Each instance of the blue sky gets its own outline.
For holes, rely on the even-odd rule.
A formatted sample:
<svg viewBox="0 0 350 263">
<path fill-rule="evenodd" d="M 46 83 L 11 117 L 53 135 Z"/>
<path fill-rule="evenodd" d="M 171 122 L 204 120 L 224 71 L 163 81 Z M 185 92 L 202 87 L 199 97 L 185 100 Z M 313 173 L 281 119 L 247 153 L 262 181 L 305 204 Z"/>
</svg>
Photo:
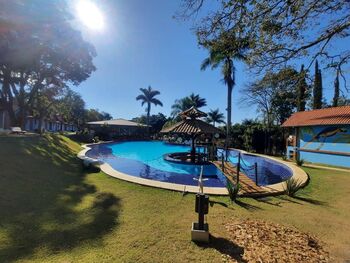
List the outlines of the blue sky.
<svg viewBox="0 0 350 263">
<path fill-rule="evenodd" d="M 196 37 L 190 29 L 192 23 L 175 20 L 173 16 L 179 7 L 179 1 L 149 0 L 145 1 L 139 0 L 118 1 L 114 0 L 103 0 L 97 2 L 104 15 L 105 27 L 101 32 L 93 31 L 81 26 L 85 38 L 95 46 L 98 54 L 94 61 L 97 69 L 90 78 L 74 89 L 81 94 L 89 108 L 95 108 L 111 113 L 114 118 L 123 118 L 130 119 L 145 113 L 144 109 L 135 98 L 139 93 L 139 88 L 145 88 L 149 85 L 161 92 L 159 98 L 163 103 L 165 107 L 152 107 L 152 113 L 161 112 L 169 116 L 174 100 L 188 95 L 193 92 L 207 99 L 208 106 L 202 109 L 206 111 L 218 108 L 225 114 L 226 102 L 226 87 L 221 81 L 220 70 L 200 72 L 200 64 L 207 55 L 206 50 L 199 48 L 196 41 Z M 248 105 L 244 107 L 240 101 L 241 96 L 240 91 L 246 83 L 254 78 L 242 64 L 237 64 L 236 83 L 233 94 L 233 122 L 238 122 L 246 118 L 256 118 L 258 115 L 254 106 Z M 332 97 L 333 77 L 324 79 L 324 88 L 325 96 L 328 100 Z"/>
</svg>

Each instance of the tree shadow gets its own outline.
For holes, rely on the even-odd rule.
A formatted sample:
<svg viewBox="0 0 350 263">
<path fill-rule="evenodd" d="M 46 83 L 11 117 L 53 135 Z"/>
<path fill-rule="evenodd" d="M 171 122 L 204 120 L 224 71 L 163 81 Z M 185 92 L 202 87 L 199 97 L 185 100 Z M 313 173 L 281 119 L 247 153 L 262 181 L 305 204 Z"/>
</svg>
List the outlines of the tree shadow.
<svg viewBox="0 0 350 263">
<path fill-rule="evenodd" d="M 227 255 L 233 259 L 237 261 L 243 263 L 247 261 L 242 258 L 242 257 L 244 253 L 244 248 L 238 245 L 227 239 L 210 235 L 210 241 L 208 244 L 195 242 L 198 246 L 204 248 L 204 249 L 211 248 L 215 249 L 216 250 L 220 253 L 224 255 Z"/>
<path fill-rule="evenodd" d="M 228 208 L 228 205 L 224 202 L 217 201 L 211 200 L 209 200 L 209 203 L 212 208 L 215 204 L 217 204 L 226 208 Z"/>
<path fill-rule="evenodd" d="M 292 198 L 302 201 L 315 205 L 324 206 L 328 206 L 328 203 L 327 202 L 314 199 L 307 197 L 295 196 Z"/>
<path fill-rule="evenodd" d="M 241 200 L 237 199 L 235 202 L 236 204 L 245 209 L 251 211 L 262 210 L 262 208 L 248 203 L 242 202 Z"/>
<path fill-rule="evenodd" d="M 99 192 L 94 185 L 87 182 L 86 177 L 91 173 L 82 169 L 81 163 L 72 150 L 61 137 L 16 138 L 6 139 L 0 148 L 0 159 L 4 161 L 1 168 L 5 172 L 0 175 L 0 190 L 2 197 L 0 201 L 0 227 L 6 231 L 6 242 L 0 243 L 0 257 L 2 262 L 9 262 L 27 258 L 33 256 L 38 249 L 42 248 L 47 249 L 49 253 L 55 253 L 65 250 L 72 249 L 87 241 L 101 243 L 104 235 L 109 233 L 112 229 L 118 226 L 118 217 L 121 206 L 121 200 L 112 193 Z M 82 202 L 87 198 L 93 202 Z"/>
<path fill-rule="evenodd" d="M 253 199 L 257 201 L 257 202 L 261 202 L 266 204 L 274 206 L 281 207 L 281 202 L 278 202 L 274 203 L 272 199 L 271 201 L 271 198 L 267 197 L 257 197 Z"/>
</svg>

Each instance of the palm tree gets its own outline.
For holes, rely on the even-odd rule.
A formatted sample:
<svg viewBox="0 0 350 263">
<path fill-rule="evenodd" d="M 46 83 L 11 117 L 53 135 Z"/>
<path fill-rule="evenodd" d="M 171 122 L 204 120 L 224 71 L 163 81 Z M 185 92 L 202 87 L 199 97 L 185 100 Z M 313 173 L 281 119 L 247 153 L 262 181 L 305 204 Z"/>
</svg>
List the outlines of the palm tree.
<svg viewBox="0 0 350 263">
<path fill-rule="evenodd" d="M 193 106 L 197 108 L 199 108 L 207 105 L 206 99 L 205 98 L 201 98 L 199 94 L 195 95 L 196 94 L 192 93 L 190 95 L 180 99 L 175 100 L 175 103 L 171 106 L 172 110 L 171 114 L 174 118 L 175 117 L 180 113 L 192 107 Z"/>
<path fill-rule="evenodd" d="M 225 123 L 224 118 L 224 114 L 219 112 L 219 109 L 215 109 L 217 110 L 210 110 L 209 114 L 208 112 L 208 117 L 206 118 L 207 122 L 211 123 L 215 126 L 216 123 Z"/>
<path fill-rule="evenodd" d="M 215 41 L 204 46 L 209 49 L 209 57 L 204 60 L 201 65 L 201 70 L 204 70 L 211 66 L 211 69 L 215 69 L 221 66 L 221 69 L 224 83 L 227 85 L 227 122 L 226 131 L 227 139 L 229 134 L 229 130 L 231 126 L 232 98 L 232 93 L 235 83 L 235 71 L 234 60 L 245 60 L 246 58 L 244 54 L 249 47 L 248 41 L 244 39 L 236 39 L 234 33 L 228 32 L 223 34 Z"/>
<path fill-rule="evenodd" d="M 149 125 L 150 115 L 151 108 L 151 104 L 163 106 L 162 102 L 156 98 L 154 97 L 160 94 L 160 92 L 156 90 L 153 90 L 150 85 L 147 89 L 143 88 L 139 88 L 142 93 L 136 97 L 136 100 L 140 100 L 142 101 L 141 105 L 143 106 L 146 102 L 147 106 L 146 110 L 147 114 L 147 125 Z"/>
</svg>

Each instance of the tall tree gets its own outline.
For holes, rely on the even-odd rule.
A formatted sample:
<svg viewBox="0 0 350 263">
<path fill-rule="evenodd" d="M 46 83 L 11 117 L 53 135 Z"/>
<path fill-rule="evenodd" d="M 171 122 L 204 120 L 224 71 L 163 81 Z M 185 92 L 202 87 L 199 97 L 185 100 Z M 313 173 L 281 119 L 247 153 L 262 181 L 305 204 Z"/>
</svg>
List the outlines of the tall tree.
<svg viewBox="0 0 350 263">
<path fill-rule="evenodd" d="M 303 66 L 302 64 L 297 85 L 297 111 L 305 111 L 306 102 L 307 92 L 308 86 L 306 82 L 306 72 L 304 68 L 304 64 Z"/>
<path fill-rule="evenodd" d="M 149 124 L 152 128 L 152 133 L 157 133 L 161 130 L 164 125 L 168 120 L 168 119 L 164 114 L 160 113 L 156 114 L 158 115 L 151 115 Z M 146 115 L 142 115 L 142 116 L 134 118 L 131 120 L 140 123 L 147 124 L 147 117 Z"/>
<path fill-rule="evenodd" d="M 160 92 L 156 90 L 153 90 L 150 85 L 147 89 L 144 88 L 140 88 L 141 94 L 136 97 L 136 100 L 141 100 L 141 103 L 142 107 L 145 103 L 147 105 L 146 109 L 147 117 L 147 124 L 148 126 L 150 122 L 150 118 L 151 104 L 163 106 L 162 102 L 156 98 L 155 97 L 160 94 Z"/>
<path fill-rule="evenodd" d="M 48 88 L 57 87 L 64 87 L 69 84 L 78 85 L 90 76 L 95 69 L 92 60 L 96 54 L 92 45 L 82 39 L 81 33 L 72 27 L 70 21 L 72 17 L 67 8 L 66 2 L 61 0 L 45 1 L 36 0 L 30 1 L 19 0 L 7 1 L 1 0 L 0 23 L 4 26 L 0 32 L 0 100 L 10 117 L 12 125 L 23 125 L 23 120 L 26 112 L 30 110 L 30 105 L 34 105 L 35 96 L 43 96 Z"/>
<path fill-rule="evenodd" d="M 207 105 L 206 99 L 199 96 L 201 95 L 197 94 L 191 93 L 190 95 L 180 99 L 175 100 L 174 104 L 171 106 L 172 110 L 171 114 L 174 119 L 179 113 L 180 113 L 194 106 L 194 107 L 199 108 L 203 107 Z"/>
<path fill-rule="evenodd" d="M 195 31 L 200 43 L 216 40 L 224 32 L 234 31 L 239 33 L 240 37 L 248 37 L 253 44 L 247 55 L 248 64 L 255 69 L 269 71 L 284 67 L 289 62 L 304 57 L 312 61 L 320 56 L 340 66 L 345 65 L 350 61 L 350 53 L 347 45 L 334 45 L 335 41 L 345 42 L 349 41 L 350 17 L 350 6 L 346 0 L 307 0 L 292 1 L 270 0 L 240 1 L 225 0 L 219 1 L 217 5 L 211 5 L 211 1 L 201 0 L 183 0 L 179 14 L 180 18 L 195 18 Z M 237 39 L 233 38 L 231 44 L 235 45 Z"/>
<path fill-rule="evenodd" d="M 229 130 L 231 126 L 232 102 L 232 93 L 235 83 L 235 71 L 234 60 L 238 60 L 241 61 L 246 59 L 245 53 L 249 47 L 249 42 L 245 39 L 236 40 L 235 45 L 232 45 L 231 40 L 235 37 L 236 33 L 234 32 L 222 33 L 217 40 L 213 42 L 206 42 L 202 45 L 209 50 L 209 56 L 202 62 L 201 66 L 201 70 L 206 70 L 209 66 L 212 69 L 216 69 L 217 67 L 221 67 L 221 72 L 223 76 L 223 80 L 227 87 L 227 124 L 226 135 L 228 139 L 229 134 Z"/>
<path fill-rule="evenodd" d="M 102 111 L 101 113 L 98 109 L 88 109 L 86 110 L 85 111 L 84 122 L 99 121 L 107 120 L 112 119 L 112 116 L 108 113 Z"/>
<path fill-rule="evenodd" d="M 289 67 L 281 70 L 276 73 L 268 72 L 263 78 L 252 83 L 242 90 L 243 96 L 242 102 L 257 105 L 258 111 L 262 113 L 268 127 L 272 126 L 274 122 L 277 124 L 282 124 L 293 112 L 297 106 L 297 99 L 295 96 L 295 87 L 299 80 L 299 73 L 294 69 Z"/>
<path fill-rule="evenodd" d="M 319 68 L 318 62 L 316 59 L 315 68 L 314 84 L 313 89 L 313 109 L 321 109 L 322 107 L 323 93 L 322 80 L 322 76 L 321 71 Z"/>
<path fill-rule="evenodd" d="M 217 110 L 210 110 L 210 112 L 208 112 L 208 117 L 206 119 L 207 122 L 211 123 L 215 126 L 216 123 L 225 123 L 224 118 L 224 114 L 219 112 L 219 109 L 215 109 Z"/>
<path fill-rule="evenodd" d="M 336 73 L 336 77 L 334 83 L 334 95 L 332 105 L 333 107 L 337 107 L 339 103 L 340 90 L 339 87 L 339 70 L 337 70 Z"/>
</svg>

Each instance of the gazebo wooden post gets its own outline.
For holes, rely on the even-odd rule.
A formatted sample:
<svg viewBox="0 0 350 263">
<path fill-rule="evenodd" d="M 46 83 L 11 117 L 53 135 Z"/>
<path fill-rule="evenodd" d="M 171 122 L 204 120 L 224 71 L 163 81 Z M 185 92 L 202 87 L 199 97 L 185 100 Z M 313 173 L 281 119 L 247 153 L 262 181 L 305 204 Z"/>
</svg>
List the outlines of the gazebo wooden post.
<svg viewBox="0 0 350 263">
<path fill-rule="evenodd" d="M 191 162 L 195 162 L 195 156 L 196 152 L 195 147 L 195 142 L 196 134 L 191 134 L 192 141 L 191 154 Z"/>
</svg>

